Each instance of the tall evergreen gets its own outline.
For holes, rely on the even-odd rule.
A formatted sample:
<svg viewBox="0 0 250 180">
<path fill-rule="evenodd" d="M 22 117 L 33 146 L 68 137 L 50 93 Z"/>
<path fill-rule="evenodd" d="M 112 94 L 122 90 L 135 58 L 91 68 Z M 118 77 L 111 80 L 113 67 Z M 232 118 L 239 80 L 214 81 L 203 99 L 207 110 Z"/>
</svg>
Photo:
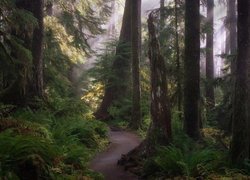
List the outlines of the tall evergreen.
<svg viewBox="0 0 250 180">
<path fill-rule="evenodd" d="M 236 0 L 228 0 L 227 5 L 228 10 L 227 13 L 227 23 L 229 31 L 229 40 L 228 44 L 229 48 L 230 52 L 229 50 L 230 55 L 234 55 L 233 57 L 236 55 L 237 47 L 237 25 L 236 4 Z M 235 58 L 233 58 L 231 60 L 231 71 L 233 75 L 235 72 Z"/>
<path fill-rule="evenodd" d="M 43 97 L 44 86 L 43 77 L 43 65 L 44 67 L 43 58 L 43 47 L 44 49 L 43 42 L 43 38 L 44 30 L 43 19 L 44 15 L 43 11 L 44 5 L 44 0 L 34 0 L 32 5 L 32 12 L 35 18 L 37 18 L 38 26 L 34 29 L 32 43 L 32 47 L 33 65 L 32 92 L 33 96 L 42 97 Z"/>
<path fill-rule="evenodd" d="M 175 56 L 176 60 L 177 78 L 177 94 L 178 98 L 177 103 L 178 111 L 181 112 L 182 110 L 182 87 L 181 78 L 182 80 L 181 73 L 182 73 L 181 69 L 180 52 L 180 44 L 179 46 L 180 39 L 178 29 L 178 22 L 179 18 L 178 11 L 178 0 L 174 0 L 175 18 L 174 22 L 175 26 L 175 46 L 176 52 Z M 180 117 L 181 119 L 181 115 L 180 113 Z"/>
<path fill-rule="evenodd" d="M 206 99 L 208 108 L 210 108 L 214 107 L 215 103 L 214 90 L 213 84 L 214 76 L 214 45 L 213 41 L 214 31 L 213 27 L 214 21 L 214 0 L 207 0 L 207 25 L 206 42 L 206 81 L 207 79 L 206 88 Z"/>
<path fill-rule="evenodd" d="M 250 140 L 249 136 L 250 118 L 249 110 L 250 106 L 250 53 L 249 55 L 250 47 L 250 2 L 243 0 L 238 0 L 238 23 L 237 27 L 238 31 L 238 50 L 236 62 L 235 77 L 234 101 L 233 104 L 233 123 L 232 134 L 231 155 L 231 159 L 234 164 L 242 164 L 245 160 L 249 158 L 249 150 Z"/>
<path fill-rule="evenodd" d="M 199 0 L 195 0 L 191 1 L 187 0 L 185 2 L 185 52 L 184 57 L 185 55 L 184 66 L 184 129 L 188 136 L 194 139 L 200 138 L 199 124 L 200 120 L 199 110 L 200 96 L 200 13 L 199 8 L 200 10 L 200 5 Z"/>
<path fill-rule="evenodd" d="M 141 122 L 141 117 L 140 98 L 141 94 L 140 85 L 140 54 L 141 56 L 140 49 L 140 44 L 141 37 L 140 39 L 141 32 L 140 34 L 141 28 L 140 22 L 141 15 L 140 17 L 141 9 L 141 0 L 136 0 L 135 2 L 131 3 L 131 29 L 131 34 L 132 62 L 132 109 L 131 122 L 131 126 L 136 129 L 140 128 Z"/>
<path fill-rule="evenodd" d="M 165 63 L 164 58 L 161 54 L 160 49 L 159 42 L 157 38 L 157 34 L 156 29 L 154 23 L 154 13 L 150 13 L 148 20 L 149 40 L 149 49 L 148 53 L 150 61 L 151 81 L 151 106 L 150 111 L 152 122 L 149 128 L 146 140 L 146 150 L 148 154 L 152 153 L 155 149 L 157 145 L 168 145 L 170 142 L 172 137 L 171 128 L 171 116 L 170 105 L 168 99 L 168 93 L 167 78 L 166 67 Z"/>
<path fill-rule="evenodd" d="M 116 48 L 116 56 L 112 66 L 112 71 L 113 75 L 108 79 L 108 83 L 105 88 L 104 96 L 102 100 L 101 104 L 97 111 L 95 113 L 95 118 L 104 120 L 109 118 L 110 116 L 108 110 L 112 105 L 115 102 L 121 100 L 121 98 L 123 98 L 127 95 L 129 90 L 128 85 L 131 75 L 130 77 L 131 59 L 130 61 L 131 56 L 130 52 L 131 52 L 131 17 L 131 5 L 132 1 L 130 0 L 126 0 L 125 5 L 122 24 L 119 40 L 119 42 Z"/>
</svg>

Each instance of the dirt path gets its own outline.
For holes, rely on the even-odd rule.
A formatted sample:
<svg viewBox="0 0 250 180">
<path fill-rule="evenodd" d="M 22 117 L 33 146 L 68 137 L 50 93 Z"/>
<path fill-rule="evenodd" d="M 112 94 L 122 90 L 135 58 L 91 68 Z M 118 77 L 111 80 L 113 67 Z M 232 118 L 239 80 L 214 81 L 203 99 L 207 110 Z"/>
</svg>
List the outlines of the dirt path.
<svg viewBox="0 0 250 180">
<path fill-rule="evenodd" d="M 105 180 L 137 180 L 138 178 L 134 175 L 126 171 L 124 171 L 123 167 L 117 166 L 117 161 L 121 158 L 121 154 L 125 154 L 131 150 L 135 147 L 140 144 L 140 138 L 134 134 L 130 132 L 122 131 L 110 131 L 110 136 L 109 136 L 111 143 L 109 147 L 105 152 L 101 153 L 95 157 L 90 166 L 90 168 L 94 170 L 103 174 L 105 178 Z"/>
</svg>

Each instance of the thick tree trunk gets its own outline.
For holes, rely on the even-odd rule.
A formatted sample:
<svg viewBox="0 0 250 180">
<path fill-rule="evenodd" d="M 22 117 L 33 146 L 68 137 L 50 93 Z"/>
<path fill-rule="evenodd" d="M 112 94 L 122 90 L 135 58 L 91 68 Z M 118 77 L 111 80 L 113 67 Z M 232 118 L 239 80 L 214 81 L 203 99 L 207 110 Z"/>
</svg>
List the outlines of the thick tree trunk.
<svg viewBox="0 0 250 180">
<path fill-rule="evenodd" d="M 199 113 L 200 95 L 200 16 L 199 9 L 200 7 L 199 0 L 195 0 L 191 1 L 190 0 L 186 0 L 185 11 L 185 49 L 184 72 L 184 129 L 188 136 L 194 139 L 199 139 L 200 137 L 199 125 L 200 119 Z"/>
<path fill-rule="evenodd" d="M 206 88 L 206 97 L 207 105 L 208 109 L 209 109 L 213 108 L 215 104 L 214 89 L 213 85 L 214 75 L 214 52 L 213 47 L 214 49 L 213 41 L 214 29 L 213 31 L 214 17 L 214 0 L 207 0 L 207 19 L 208 31 L 206 34 L 206 81 L 207 79 Z"/>
<path fill-rule="evenodd" d="M 160 52 L 159 42 L 156 36 L 156 31 L 154 23 L 153 13 L 151 13 L 148 20 L 149 40 L 149 53 L 151 76 L 151 117 L 152 121 L 147 137 L 146 142 L 146 148 L 148 153 L 150 153 L 156 149 L 154 149 L 156 145 L 165 145 L 169 143 L 171 139 L 171 118 L 170 107 L 167 95 L 168 91 L 167 87 L 166 70 L 164 59 Z"/>
<path fill-rule="evenodd" d="M 140 43 L 139 41 L 141 40 L 140 35 L 140 30 L 141 32 L 140 25 L 140 15 L 138 15 L 142 12 L 140 10 L 141 4 L 141 0 L 135 0 L 131 5 L 131 25 L 132 31 L 131 29 L 132 40 L 131 44 L 132 50 L 132 110 L 131 123 L 130 123 L 132 128 L 137 129 L 140 127 L 141 123 L 141 119 L 140 98 L 141 94 L 140 87 L 140 73 L 139 69 L 140 63 Z"/>
<path fill-rule="evenodd" d="M 33 65 L 33 92 L 34 94 L 33 95 L 41 98 L 42 97 L 43 97 L 43 52 L 43 34 L 44 30 L 43 19 L 44 14 L 43 12 L 44 4 L 43 0 L 33 0 L 32 3 L 32 11 L 35 18 L 37 18 L 38 26 L 34 29 L 33 36 L 32 45 Z"/>
<path fill-rule="evenodd" d="M 27 105 L 28 101 L 32 98 L 37 97 L 43 97 L 43 63 L 42 59 L 43 49 L 43 6 L 44 8 L 43 0 L 34 0 L 31 2 L 27 0 L 21 0 L 16 2 L 16 7 L 20 9 L 24 9 L 32 13 L 37 20 L 37 26 L 33 31 L 26 30 L 23 32 L 13 32 L 13 34 L 23 40 L 25 48 L 31 51 L 32 55 L 32 68 L 26 67 L 27 63 L 23 62 L 23 64 L 18 65 L 18 70 L 23 75 L 18 75 L 15 81 L 9 88 L 8 92 L 5 95 L 5 97 L 1 98 L 4 102 L 18 105 L 23 106 Z M 17 56 L 15 51 L 12 56 Z M 29 78 L 28 74 L 33 75 Z M 20 57 L 15 57 L 18 58 Z"/>
<path fill-rule="evenodd" d="M 118 101 L 126 96 L 128 93 L 129 87 L 128 89 L 130 78 L 130 70 L 131 64 L 130 60 L 131 54 L 130 56 L 131 46 L 130 47 L 131 39 L 131 0 L 126 0 L 123 18 L 122 26 L 120 34 L 119 43 L 116 49 L 116 58 L 112 66 L 113 73 L 112 77 L 108 80 L 108 84 L 106 85 L 103 99 L 101 104 L 97 111 L 95 113 L 95 117 L 98 119 L 103 120 L 107 120 L 110 116 L 108 110 L 112 105 L 115 101 Z"/>
<path fill-rule="evenodd" d="M 236 62 L 235 77 L 235 90 L 233 108 L 233 125 L 232 132 L 233 132 L 231 148 L 231 156 L 233 164 L 243 164 L 244 160 L 249 158 L 249 137 L 250 115 L 250 86 L 250 53 L 249 55 L 250 47 L 250 1 L 238 0 L 238 50 Z"/>
</svg>

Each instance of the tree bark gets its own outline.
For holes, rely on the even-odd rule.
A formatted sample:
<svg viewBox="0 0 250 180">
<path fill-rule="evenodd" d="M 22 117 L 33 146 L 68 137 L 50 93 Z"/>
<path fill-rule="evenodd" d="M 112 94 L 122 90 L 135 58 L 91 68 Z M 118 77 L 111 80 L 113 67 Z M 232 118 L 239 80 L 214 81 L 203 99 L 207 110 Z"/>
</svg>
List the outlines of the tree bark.
<svg viewBox="0 0 250 180">
<path fill-rule="evenodd" d="M 228 0 L 228 17 L 229 35 L 229 43 L 230 55 L 236 55 L 237 47 L 237 26 L 236 9 L 236 0 Z M 235 57 L 233 57 L 231 61 L 231 73 L 234 74 L 235 70 Z"/>
<path fill-rule="evenodd" d="M 249 1 L 242 0 L 238 0 L 238 33 L 237 31 L 238 37 L 238 50 L 236 62 L 235 77 L 235 86 L 233 108 L 233 123 L 232 134 L 231 155 L 231 159 L 234 164 L 242 164 L 245 159 L 249 158 L 249 136 L 250 116 L 249 112 L 250 108 L 250 84 L 249 86 L 250 80 L 250 53 L 249 55 L 250 47 L 250 5 Z"/>
<path fill-rule="evenodd" d="M 36 97 L 43 97 L 43 62 L 42 58 L 43 50 L 43 6 L 44 8 L 43 0 L 34 0 L 31 2 L 27 0 L 21 0 L 16 2 L 16 7 L 20 9 L 24 9 L 32 13 L 37 20 L 37 27 L 34 28 L 33 31 L 27 30 L 22 31 L 24 32 L 13 32 L 13 35 L 23 40 L 25 48 L 31 51 L 32 55 L 32 68 L 26 67 L 25 62 L 17 66 L 19 71 L 22 75 L 18 74 L 16 79 L 12 86 L 10 86 L 9 91 L 4 95 L 7 97 L 0 98 L 6 103 L 17 104 L 15 105 L 24 106 L 28 105 L 29 101 Z M 18 56 L 14 50 L 13 52 L 13 56 Z M 27 74 L 31 74 L 31 77 L 27 75 Z M 17 59 L 20 57 L 16 57 Z"/>
<path fill-rule="evenodd" d="M 34 96 L 36 96 L 42 98 L 43 96 L 43 49 L 43 34 L 44 30 L 43 19 L 44 15 L 43 11 L 44 5 L 44 1 L 42 0 L 33 0 L 32 3 L 32 12 L 35 18 L 37 18 L 38 26 L 34 29 L 33 36 L 32 45 L 33 65 L 33 90 Z"/>
<path fill-rule="evenodd" d="M 161 32 L 163 30 L 164 26 L 165 15 L 164 10 L 165 4 L 165 0 L 160 0 L 160 20 Z"/>
<path fill-rule="evenodd" d="M 190 0 L 186 0 L 185 11 L 185 49 L 184 72 L 184 129 L 188 136 L 196 140 L 200 138 L 199 124 L 200 120 L 199 115 L 200 93 L 200 14 L 199 9 L 200 7 L 199 0 L 195 0 L 191 1 Z"/>
<path fill-rule="evenodd" d="M 104 97 L 100 106 L 96 112 L 94 114 L 97 119 L 103 120 L 107 120 L 110 116 L 108 110 L 112 105 L 115 101 L 118 101 L 123 98 L 128 94 L 129 88 L 128 89 L 130 78 L 130 71 L 131 63 L 130 59 L 131 57 L 130 53 L 131 49 L 130 43 L 131 45 L 131 0 L 126 0 L 125 5 L 123 18 L 121 30 L 118 45 L 116 49 L 116 57 L 112 66 L 113 74 L 108 81 L 108 83 L 105 87 Z"/>
<path fill-rule="evenodd" d="M 132 128 L 137 129 L 140 127 L 141 123 L 141 117 L 140 98 L 141 94 L 140 87 L 140 53 L 140 39 L 141 41 L 140 34 L 141 36 L 140 30 L 141 32 L 140 26 L 141 0 L 137 0 L 132 3 L 131 4 L 131 33 L 132 43 L 131 41 L 132 53 L 132 110 L 131 123 L 130 123 Z"/>
<path fill-rule="evenodd" d="M 213 51 L 214 46 L 213 39 L 214 31 L 213 27 L 214 21 L 214 0 L 207 0 L 207 19 L 208 31 L 206 34 L 206 81 L 207 79 L 206 88 L 206 97 L 207 105 L 208 109 L 209 109 L 213 108 L 215 104 L 214 89 L 213 85 L 214 75 L 214 49 Z"/>
<path fill-rule="evenodd" d="M 166 74 L 166 68 L 164 59 L 160 52 L 159 42 L 156 36 L 156 29 L 155 29 L 153 13 L 151 13 L 148 19 L 149 41 L 149 49 L 148 53 L 150 61 L 151 79 L 151 116 L 152 122 L 150 126 L 146 140 L 146 149 L 149 154 L 155 150 L 156 145 L 167 145 L 171 140 L 172 135 L 171 132 L 171 119 L 170 106 L 168 100 L 168 92 Z"/>
<path fill-rule="evenodd" d="M 174 4 L 175 12 L 175 43 L 176 52 L 175 56 L 176 60 L 177 78 L 177 93 L 178 99 L 177 106 L 179 113 L 179 117 L 181 120 L 181 116 L 182 116 L 180 112 L 182 111 L 182 94 L 181 75 L 181 71 L 180 54 L 179 40 L 178 27 L 178 12 L 177 8 L 178 4 L 177 0 L 174 1 L 175 5 Z"/>
</svg>

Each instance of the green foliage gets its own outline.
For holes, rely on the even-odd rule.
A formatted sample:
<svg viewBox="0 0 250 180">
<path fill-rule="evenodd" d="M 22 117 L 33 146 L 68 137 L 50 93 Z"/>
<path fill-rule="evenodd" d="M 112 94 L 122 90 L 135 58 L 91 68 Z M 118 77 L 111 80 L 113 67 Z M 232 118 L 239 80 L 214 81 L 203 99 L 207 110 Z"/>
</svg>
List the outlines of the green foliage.
<svg viewBox="0 0 250 180">
<path fill-rule="evenodd" d="M 27 40 L 31 37 L 33 30 L 37 25 L 37 21 L 36 20 L 31 13 L 22 9 L 18 9 L 15 5 L 15 1 L 8 1 L 4 0 L 0 2 L 0 12 L 1 20 L 0 25 L 1 27 L 0 32 L 1 36 L 0 49 L 0 67 L 1 77 L 4 77 L 4 83 L 1 79 L 0 94 L 1 99 L 8 95 L 8 93 L 16 87 L 22 95 L 26 94 L 27 90 L 27 84 L 31 77 L 32 66 L 32 57 L 31 52 L 28 47 L 28 43 Z"/>
<path fill-rule="evenodd" d="M 35 169 L 34 174 L 30 173 L 35 176 L 46 179 L 73 179 L 81 177 L 92 177 L 102 179 L 102 176 L 89 170 L 88 169 L 88 163 L 96 152 L 107 146 L 107 136 L 108 128 L 104 123 L 94 120 L 89 114 L 88 108 L 83 102 L 70 99 L 61 99 L 58 97 L 55 99 L 50 99 L 48 103 L 43 105 L 43 109 L 33 110 L 28 108 L 24 109 L 19 109 L 7 119 L 0 119 L 0 178 L 8 178 L 12 179 L 20 177 L 29 177 L 30 168 L 31 169 Z"/>
<path fill-rule="evenodd" d="M 49 168 L 52 167 L 54 159 L 58 156 L 59 149 L 53 144 L 49 141 L 43 138 L 37 137 L 28 136 L 20 135 L 13 136 L 13 135 L 9 130 L 4 132 L 0 133 L 0 144 L 1 148 L 0 153 L 0 159 L 1 165 L 0 167 L 1 177 L 5 177 L 9 173 L 13 173 L 19 176 L 19 177 L 23 175 L 23 171 L 27 171 L 27 169 L 22 169 L 26 167 L 34 168 L 41 173 L 37 176 L 40 176 L 49 178 Z"/>
<path fill-rule="evenodd" d="M 218 171 L 218 169 L 222 163 L 221 152 L 214 149 L 208 148 L 201 149 L 196 147 L 191 149 L 186 149 L 186 147 L 180 148 L 173 146 L 169 146 L 167 147 L 160 147 L 157 154 L 155 158 L 147 163 L 146 164 L 145 169 L 145 173 L 151 173 L 157 176 L 172 177 L 178 176 L 191 177 L 197 177 L 204 178 L 215 171 Z M 150 167 L 154 166 L 154 172 L 150 171 Z"/>
<path fill-rule="evenodd" d="M 123 120 L 126 121 L 130 120 L 130 114 L 132 106 L 132 103 L 130 99 L 120 98 L 122 99 L 118 102 L 119 101 L 114 102 L 112 106 L 108 109 L 109 113 L 113 119 L 119 120 Z"/>
</svg>

